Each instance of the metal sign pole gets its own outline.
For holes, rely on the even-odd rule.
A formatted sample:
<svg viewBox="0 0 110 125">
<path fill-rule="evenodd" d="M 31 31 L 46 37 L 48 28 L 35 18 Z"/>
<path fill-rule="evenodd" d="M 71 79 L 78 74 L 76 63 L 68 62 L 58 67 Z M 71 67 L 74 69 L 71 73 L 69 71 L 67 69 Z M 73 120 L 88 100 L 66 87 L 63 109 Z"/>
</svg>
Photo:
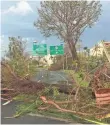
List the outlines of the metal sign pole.
<svg viewBox="0 0 110 125">
<path fill-rule="evenodd" d="M 63 57 L 63 71 L 64 69 L 64 60 L 65 62 L 64 58 L 64 54 Z"/>
</svg>

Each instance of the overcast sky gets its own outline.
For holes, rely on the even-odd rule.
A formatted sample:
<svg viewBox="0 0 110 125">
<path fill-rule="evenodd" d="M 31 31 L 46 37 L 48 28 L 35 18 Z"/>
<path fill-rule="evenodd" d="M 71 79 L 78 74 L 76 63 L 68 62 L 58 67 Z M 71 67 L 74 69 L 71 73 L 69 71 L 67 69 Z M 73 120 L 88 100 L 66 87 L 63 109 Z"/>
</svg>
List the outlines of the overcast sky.
<svg viewBox="0 0 110 125">
<path fill-rule="evenodd" d="M 38 1 L 16 1 L 4 1 L 2 0 L 1 3 L 1 34 L 2 54 L 3 52 L 3 51 L 7 50 L 8 42 L 9 44 L 8 37 L 11 36 L 21 36 L 29 41 L 27 47 L 30 52 L 32 49 L 32 43 L 35 39 L 36 40 L 43 43 L 45 42 L 49 45 L 56 45 L 60 44 L 61 41 L 55 37 L 50 37 L 47 39 L 44 37 L 42 35 L 36 27 L 34 27 L 33 22 L 37 20 L 38 16 L 37 9 L 40 5 L 40 2 Z M 91 47 L 95 45 L 98 42 L 103 39 L 110 41 L 110 1 L 101 1 L 102 5 L 102 14 L 99 18 L 99 21 L 93 27 L 86 30 L 81 37 L 81 38 L 83 42 L 83 46 L 86 46 Z"/>
</svg>

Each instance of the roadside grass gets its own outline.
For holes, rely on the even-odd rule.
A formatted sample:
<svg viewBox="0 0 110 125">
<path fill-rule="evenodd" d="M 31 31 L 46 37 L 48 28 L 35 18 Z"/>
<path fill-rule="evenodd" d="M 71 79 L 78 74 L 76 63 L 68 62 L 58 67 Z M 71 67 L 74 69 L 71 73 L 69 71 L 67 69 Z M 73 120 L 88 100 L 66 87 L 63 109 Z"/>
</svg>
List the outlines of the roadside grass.
<svg viewBox="0 0 110 125">
<path fill-rule="evenodd" d="M 65 74 L 66 73 L 74 79 L 72 80 L 74 80 L 82 87 L 88 87 L 89 86 L 89 82 L 85 80 L 84 79 L 84 73 L 78 72 L 74 72 L 74 70 L 64 70 Z"/>
<path fill-rule="evenodd" d="M 17 116 L 18 117 L 26 114 L 31 112 L 35 113 L 36 109 L 36 103 L 35 102 L 33 103 L 23 103 L 17 106 L 16 108 L 16 112 L 14 116 Z"/>
</svg>

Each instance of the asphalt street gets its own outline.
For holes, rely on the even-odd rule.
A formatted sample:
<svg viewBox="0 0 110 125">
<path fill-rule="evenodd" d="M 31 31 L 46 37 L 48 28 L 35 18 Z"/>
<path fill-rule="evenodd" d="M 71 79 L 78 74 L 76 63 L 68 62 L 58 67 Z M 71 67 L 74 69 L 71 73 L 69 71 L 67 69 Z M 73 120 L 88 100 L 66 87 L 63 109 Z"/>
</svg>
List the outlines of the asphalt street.
<svg viewBox="0 0 110 125">
<path fill-rule="evenodd" d="M 34 81 L 40 81 L 46 83 L 55 84 L 59 84 L 61 81 L 67 84 L 73 82 L 71 78 L 70 80 L 70 78 L 67 74 L 62 71 L 49 71 L 42 69 L 38 72 L 37 71 L 37 75 L 36 75 L 31 79 Z"/>
<path fill-rule="evenodd" d="M 6 117 L 10 117 L 14 115 L 15 114 L 16 106 L 19 103 L 17 102 L 11 102 L 10 104 L 6 105 L 5 106 L 1 105 L 1 123 L 4 124 L 67 124 L 67 122 L 56 120 L 51 119 L 42 117 L 33 116 L 27 115 L 16 118 L 3 118 Z M 58 71 L 54 72 L 50 71 L 51 72 L 47 71 L 43 71 L 41 70 L 34 79 L 36 82 L 36 80 L 39 81 L 39 80 L 44 81 L 48 83 L 52 83 L 50 84 L 56 83 L 60 81 L 64 81 L 67 82 L 68 80 L 68 78 L 65 73 L 59 72 L 61 71 L 57 72 Z M 2 104 L 4 103 L 2 100 Z"/>
<path fill-rule="evenodd" d="M 3 118 L 6 117 L 10 117 L 14 115 L 15 114 L 16 106 L 18 102 L 11 102 L 10 104 L 3 106 L 2 104 L 1 109 L 1 124 L 67 124 L 67 122 L 56 120 L 51 119 L 42 117 L 33 116 L 27 115 L 16 118 Z M 2 103 L 3 105 L 3 102 Z"/>
</svg>

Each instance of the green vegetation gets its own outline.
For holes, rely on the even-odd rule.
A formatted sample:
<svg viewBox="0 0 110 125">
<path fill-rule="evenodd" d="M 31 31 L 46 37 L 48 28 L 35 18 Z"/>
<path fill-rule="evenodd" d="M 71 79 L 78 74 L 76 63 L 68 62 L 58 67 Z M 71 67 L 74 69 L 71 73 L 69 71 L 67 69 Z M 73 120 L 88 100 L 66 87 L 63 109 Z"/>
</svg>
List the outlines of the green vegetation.
<svg viewBox="0 0 110 125">
<path fill-rule="evenodd" d="M 35 113 L 36 109 L 36 103 L 23 103 L 25 104 L 18 105 L 17 108 L 16 114 L 13 116 L 17 116 L 20 117 L 18 116 L 24 115 L 31 112 Z"/>
<path fill-rule="evenodd" d="M 89 47 L 84 47 L 82 52 L 81 49 L 80 38 L 81 35 L 84 31 L 86 27 L 92 27 L 95 21 L 97 21 L 99 16 L 101 12 L 101 5 L 99 1 L 90 1 L 92 2 L 84 1 L 58 1 L 60 2 L 52 1 L 45 1 L 41 2 L 41 7 L 38 11 L 39 15 L 39 19 L 33 24 L 39 29 L 44 36 L 48 37 L 52 35 L 55 35 L 61 39 L 66 43 L 65 48 L 66 51 L 64 55 L 60 55 L 50 58 L 53 60 L 53 64 L 49 67 L 45 58 L 42 62 L 42 57 L 39 57 L 38 60 L 33 60 L 26 51 L 26 42 L 20 37 L 9 37 L 10 42 L 8 47 L 9 49 L 6 55 L 7 59 L 2 59 L 2 83 L 3 87 L 14 89 L 12 95 L 12 98 L 9 94 L 9 99 L 12 99 L 21 103 L 16 107 L 16 112 L 14 117 L 18 117 L 25 114 L 30 113 L 36 113 L 41 114 L 45 116 L 51 116 L 65 119 L 70 120 L 77 123 L 91 123 L 102 124 L 101 122 L 109 123 L 110 122 L 106 117 L 110 111 L 110 106 L 109 104 L 102 106 L 98 106 L 101 105 L 97 103 L 97 98 L 93 95 L 101 88 L 108 88 L 110 87 L 108 78 L 106 78 L 107 74 L 108 74 L 107 67 L 105 67 L 107 60 L 106 56 L 91 56 Z M 67 73 L 70 78 L 72 79 L 70 83 L 66 80 L 65 80 L 68 85 L 63 82 L 58 84 L 49 84 L 48 81 L 49 75 L 52 76 L 51 71 L 50 74 L 47 69 L 55 71 L 56 70 L 62 70 L 63 68 L 63 72 Z M 48 71 L 42 72 L 46 75 L 41 74 L 38 76 L 42 78 L 38 81 L 32 81 L 32 77 L 33 78 L 42 67 Z M 44 78 L 44 83 L 41 83 L 41 80 Z M 106 76 L 102 74 L 105 72 Z M 96 46 L 97 51 L 98 46 Z M 14 94 L 17 96 L 13 96 Z"/>
<path fill-rule="evenodd" d="M 44 107 L 42 106 L 46 107 L 45 106 L 38 96 L 37 95 L 37 99 L 36 96 L 21 94 L 23 95 L 19 95 L 13 99 L 17 100 L 15 101 L 19 100 L 17 101 L 21 101 L 21 104 L 18 105 L 16 109 L 16 112 L 14 116 L 17 117 L 22 116 L 20 115 L 24 115 L 28 113 L 40 114 L 45 116 L 58 118 L 61 119 L 65 119 L 72 122 L 77 123 L 84 123 L 82 124 L 89 123 L 87 124 L 93 123 L 97 124 L 108 123 L 109 121 L 109 119 L 105 119 L 100 121 L 100 120 L 93 118 L 95 117 L 84 118 L 86 117 L 76 115 L 72 113 L 61 112 L 57 110 L 57 109 L 52 106 L 48 110 L 44 111 L 46 110 L 39 110 L 38 107 Z M 59 98 L 62 102 L 62 99 L 66 99 L 64 98 L 68 96 L 63 94 L 62 94 L 58 95 L 62 98 Z M 95 105 L 94 104 L 93 100 L 89 100 L 89 103 L 92 102 L 91 105 Z M 55 98 L 55 94 L 53 98 L 53 96 L 48 97 L 50 98 L 50 97 L 54 99 L 55 99 Z M 84 98 L 85 98 L 84 94 L 83 97 Z M 58 97 L 56 98 L 57 100 L 58 98 Z M 62 106 L 65 107 L 65 106 L 66 105 Z M 56 96 L 58 96 L 57 94 Z M 47 89 L 46 90 L 47 92 Z M 85 103 L 86 105 L 86 102 Z"/>
<path fill-rule="evenodd" d="M 9 80 L 12 80 L 12 75 L 11 77 L 12 73 L 14 76 L 24 79 L 25 78 L 31 79 L 29 78 L 31 77 L 37 73 L 37 62 L 36 62 L 29 58 L 29 55 L 25 52 L 26 46 L 26 41 L 23 41 L 21 37 L 15 38 L 17 37 L 9 37 L 10 42 L 9 44 L 8 51 L 6 55 L 7 59 L 2 59 L 2 64 L 5 64 L 3 65 L 2 66 L 2 80 L 6 82 L 4 82 L 4 86 L 6 85 L 7 87 L 11 81 Z"/>
<path fill-rule="evenodd" d="M 69 75 L 72 79 L 73 80 L 73 84 L 71 89 L 75 90 L 76 93 L 72 95 L 70 90 L 69 94 L 60 93 L 60 92 L 57 87 L 50 85 L 51 86 L 47 86 L 41 91 L 37 92 L 33 94 L 26 94 L 25 92 L 29 90 L 28 88 L 24 93 L 25 94 L 19 94 L 15 97 L 13 99 L 17 101 L 20 101 L 21 104 L 16 107 L 16 112 L 14 116 L 14 117 L 18 117 L 22 115 L 24 115 L 28 113 L 43 114 L 41 115 L 55 117 L 69 120 L 73 122 L 80 123 L 95 123 L 100 124 L 100 119 L 96 118 L 97 114 L 103 113 L 103 110 L 106 111 L 105 109 L 109 109 L 110 109 L 109 105 L 107 105 L 104 110 L 103 108 L 98 108 L 96 105 L 96 100 L 93 96 L 92 94 L 92 90 L 89 86 L 89 85 L 91 78 L 89 79 L 87 76 L 88 73 L 91 72 L 91 69 L 94 70 L 89 76 L 90 78 L 93 74 L 95 70 L 96 72 L 97 68 L 97 67 L 100 62 L 102 63 L 104 62 L 103 58 L 97 58 L 90 56 L 85 56 L 83 53 L 82 55 L 78 54 L 80 58 L 80 69 L 78 69 L 78 65 L 77 61 L 72 62 L 72 59 L 71 59 L 67 61 L 69 63 L 64 63 L 65 66 L 63 71 Z M 14 51 L 18 45 L 19 42 L 21 42 L 16 40 L 18 39 L 12 38 L 12 41 L 10 45 L 10 49 L 7 57 L 9 57 L 9 61 L 7 60 L 8 65 L 9 65 L 16 75 L 21 77 L 21 78 L 25 77 L 28 72 L 28 76 L 32 77 L 38 70 L 38 62 L 30 60 L 28 56 L 24 56 L 24 53 L 21 53 L 21 48 L 18 47 L 18 53 L 14 53 Z M 59 105 L 58 106 L 69 111 L 71 111 L 69 112 L 65 112 L 58 110 L 58 108 L 54 107 L 56 106 L 51 104 L 45 103 L 40 99 L 41 95 L 45 97 L 52 102 L 61 102 L 57 104 Z M 53 58 L 55 62 L 54 61 L 54 65 L 58 67 L 56 64 L 59 62 L 62 64 L 62 60 L 61 56 L 56 56 L 58 57 Z M 78 112 L 90 114 L 86 116 L 81 115 L 79 115 Z M 101 122 L 109 123 L 109 120 L 105 118 L 106 119 L 101 120 Z M 39 109 L 40 108 L 45 107 L 49 107 L 47 106 L 51 106 L 45 110 Z M 73 101 L 70 103 L 61 103 L 66 101 Z M 69 70 L 69 65 L 74 69 Z M 29 88 L 33 91 L 31 87 L 29 82 Z M 74 112 L 75 111 L 76 113 L 71 113 L 72 110 Z M 108 84 L 106 84 L 107 89 L 108 88 Z M 66 58 L 63 60 L 66 61 Z M 23 85 L 26 86 L 26 84 Z M 21 68 L 22 70 L 19 69 Z M 5 78 L 6 79 L 9 77 Z"/>
<path fill-rule="evenodd" d="M 89 83 L 89 81 L 86 81 L 84 78 L 85 74 L 82 72 L 74 72 L 74 70 L 65 70 L 66 74 L 67 72 L 69 76 L 70 74 L 71 78 L 72 76 L 74 80 L 82 87 L 88 87 Z"/>
</svg>

